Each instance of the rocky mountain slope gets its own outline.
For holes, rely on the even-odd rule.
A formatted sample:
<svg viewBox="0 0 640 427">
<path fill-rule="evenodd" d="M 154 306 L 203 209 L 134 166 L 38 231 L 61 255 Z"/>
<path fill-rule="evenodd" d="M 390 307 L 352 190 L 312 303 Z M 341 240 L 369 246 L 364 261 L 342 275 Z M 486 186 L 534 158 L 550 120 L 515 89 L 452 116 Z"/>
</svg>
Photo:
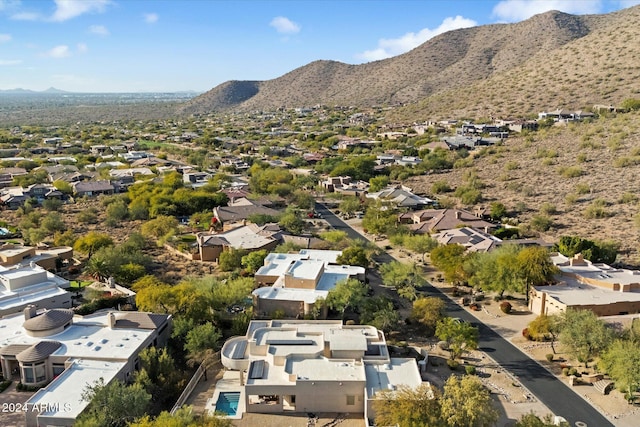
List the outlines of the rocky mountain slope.
<svg viewBox="0 0 640 427">
<path fill-rule="evenodd" d="M 538 15 L 517 24 L 497 24 L 457 30 L 440 35 L 407 53 L 391 58 L 360 65 L 350 65 L 333 61 L 316 61 L 269 81 L 233 81 L 224 83 L 181 107 L 181 113 L 202 113 L 232 109 L 245 110 L 308 106 L 317 104 L 370 106 L 375 105 L 407 105 L 397 110 L 398 117 L 417 118 L 426 114 L 431 116 L 466 115 L 524 114 L 561 105 L 571 108 L 579 108 L 597 103 L 616 102 L 632 95 L 637 88 L 634 82 L 640 75 L 640 44 L 633 42 L 640 38 L 640 28 L 633 23 L 640 21 L 640 6 L 609 14 L 576 16 L 554 11 Z"/>
</svg>

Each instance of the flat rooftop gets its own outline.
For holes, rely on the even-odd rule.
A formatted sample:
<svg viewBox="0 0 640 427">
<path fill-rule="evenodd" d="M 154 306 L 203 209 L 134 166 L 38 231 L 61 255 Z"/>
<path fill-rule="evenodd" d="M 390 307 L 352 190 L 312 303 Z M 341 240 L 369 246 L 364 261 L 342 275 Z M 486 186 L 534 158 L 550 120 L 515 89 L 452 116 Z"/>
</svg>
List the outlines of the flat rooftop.
<svg viewBox="0 0 640 427">
<path fill-rule="evenodd" d="M 560 302 L 569 306 L 582 305 L 606 305 L 619 302 L 629 302 L 640 301 L 640 292 L 633 291 L 627 292 L 614 291 L 601 287 L 589 285 L 569 277 L 563 277 L 563 284 L 558 285 L 542 286 L 533 287 L 538 291 L 545 292 L 552 298 Z"/>
<path fill-rule="evenodd" d="M 83 401 L 82 396 L 86 385 L 90 385 L 102 378 L 105 384 L 110 383 L 126 364 L 125 362 L 118 362 L 91 360 L 74 360 L 72 365 L 47 386 L 37 392 L 28 400 L 26 404 L 33 404 L 37 407 L 44 407 L 50 409 L 40 414 L 49 418 L 74 419 L 85 409 L 89 402 Z"/>
<path fill-rule="evenodd" d="M 365 364 L 366 382 L 366 390 L 368 398 L 372 398 L 376 392 L 383 390 L 390 390 L 399 385 L 403 385 L 414 388 L 418 387 L 422 382 L 420 373 L 415 359 L 411 358 L 391 358 L 389 363 L 381 364 Z"/>
<path fill-rule="evenodd" d="M 310 359 L 291 358 L 287 360 L 285 372 L 296 375 L 298 381 L 350 381 L 356 381 L 365 382 L 366 378 L 364 364 L 360 362 L 357 363 L 352 360 Z"/>
<path fill-rule="evenodd" d="M 74 316 L 73 324 L 58 334 L 40 337 L 33 337 L 27 334 L 22 325 L 25 320 L 22 313 L 0 319 L 0 347 L 16 344 L 34 344 L 44 340 L 54 340 L 63 344 L 51 355 L 72 358 L 106 359 L 125 360 L 138 349 L 153 332 L 153 330 L 130 328 L 119 328 L 111 329 L 108 325 L 108 312 L 87 316 Z"/>
<path fill-rule="evenodd" d="M 293 263 L 288 270 L 286 274 L 287 274 L 295 278 L 312 280 L 316 278 L 320 274 L 323 269 L 324 265 L 324 261 L 314 260 L 298 260 Z"/>
</svg>

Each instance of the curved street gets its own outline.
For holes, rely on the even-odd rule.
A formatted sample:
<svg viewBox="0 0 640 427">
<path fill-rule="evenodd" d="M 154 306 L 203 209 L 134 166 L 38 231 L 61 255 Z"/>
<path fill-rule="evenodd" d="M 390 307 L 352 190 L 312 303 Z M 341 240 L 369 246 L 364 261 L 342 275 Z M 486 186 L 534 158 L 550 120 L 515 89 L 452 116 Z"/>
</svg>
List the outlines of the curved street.
<svg viewBox="0 0 640 427">
<path fill-rule="evenodd" d="M 479 349 L 485 352 L 497 363 L 512 374 L 533 394 L 555 414 L 564 417 L 572 426 L 591 427 L 613 427 L 610 421 L 605 418 L 602 414 L 565 384 L 520 350 L 474 316 L 453 302 L 437 288 L 429 284 L 422 288 L 427 294 L 442 298 L 446 304 L 446 314 L 453 317 L 458 317 L 479 327 Z M 324 205 L 316 202 L 316 209 L 333 228 L 346 232 L 350 238 L 368 240 L 362 235 L 340 219 Z M 379 263 L 388 263 L 396 260 L 392 256 L 385 252 L 375 257 Z"/>
</svg>

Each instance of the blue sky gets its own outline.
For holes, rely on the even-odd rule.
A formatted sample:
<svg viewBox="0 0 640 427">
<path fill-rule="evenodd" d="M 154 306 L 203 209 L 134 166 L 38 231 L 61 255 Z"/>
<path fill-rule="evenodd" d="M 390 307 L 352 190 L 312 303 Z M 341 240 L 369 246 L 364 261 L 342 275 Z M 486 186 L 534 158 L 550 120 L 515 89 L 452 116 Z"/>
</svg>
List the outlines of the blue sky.
<svg viewBox="0 0 640 427">
<path fill-rule="evenodd" d="M 576 14 L 604 13 L 639 4 L 640 0 L 327 0 L 272 1 L 253 0 L 0 0 L 0 89 L 24 88 L 40 91 L 50 87 L 79 92 L 115 92 L 208 90 L 227 80 L 263 80 L 275 78 L 311 61 L 324 59 L 356 64 L 398 55 L 445 31 L 468 26 L 521 21 L 535 14 L 554 9 Z"/>
</svg>

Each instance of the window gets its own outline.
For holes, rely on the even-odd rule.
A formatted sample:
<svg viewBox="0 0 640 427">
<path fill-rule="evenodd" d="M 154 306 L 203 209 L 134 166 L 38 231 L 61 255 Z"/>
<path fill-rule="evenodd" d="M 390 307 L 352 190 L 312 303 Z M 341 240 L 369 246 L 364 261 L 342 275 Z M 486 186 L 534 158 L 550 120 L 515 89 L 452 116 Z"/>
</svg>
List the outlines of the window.
<svg viewBox="0 0 640 427">
<path fill-rule="evenodd" d="M 65 368 L 64 364 L 53 364 L 53 376 L 56 377 L 62 373 L 63 371 L 64 373 Z"/>
<path fill-rule="evenodd" d="M 345 403 L 350 406 L 355 405 L 355 396 L 353 395 L 347 395 L 346 398 L 347 402 Z"/>
<path fill-rule="evenodd" d="M 46 376 L 45 361 L 37 363 L 31 364 L 24 364 L 22 367 L 22 376 L 25 383 L 36 383 L 41 382 L 46 380 Z"/>
</svg>

